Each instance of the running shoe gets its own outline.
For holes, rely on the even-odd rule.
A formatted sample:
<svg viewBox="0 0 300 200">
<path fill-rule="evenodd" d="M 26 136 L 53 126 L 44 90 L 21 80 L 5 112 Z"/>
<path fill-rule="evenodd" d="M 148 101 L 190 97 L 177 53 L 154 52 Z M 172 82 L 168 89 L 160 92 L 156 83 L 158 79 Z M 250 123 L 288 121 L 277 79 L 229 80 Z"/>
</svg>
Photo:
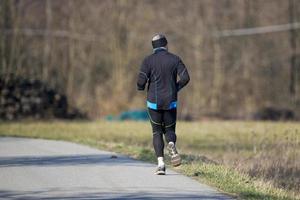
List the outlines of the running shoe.
<svg viewBox="0 0 300 200">
<path fill-rule="evenodd" d="M 172 142 L 170 142 L 167 147 L 169 152 L 169 154 L 171 158 L 171 164 L 175 167 L 179 166 L 180 164 L 181 166 L 181 158 L 177 151 L 174 143 Z"/>
<path fill-rule="evenodd" d="M 166 166 L 158 166 L 155 172 L 156 175 L 165 175 L 166 168 L 164 167 Z"/>
</svg>

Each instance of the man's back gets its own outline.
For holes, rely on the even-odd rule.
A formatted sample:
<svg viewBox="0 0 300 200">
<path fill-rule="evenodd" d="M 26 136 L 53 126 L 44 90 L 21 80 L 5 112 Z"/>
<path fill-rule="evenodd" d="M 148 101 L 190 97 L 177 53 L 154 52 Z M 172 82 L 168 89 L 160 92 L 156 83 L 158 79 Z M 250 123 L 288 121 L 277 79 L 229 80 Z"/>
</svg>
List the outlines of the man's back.
<svg viewBox="0 0 300 200">
<path fill-rule="evenodd" d="M 177 93 L 183 86 L 187 84 L 189 80 L 189 76 L 187 71 L 183 63 L 179 57 L 175 55 L 170 53 L 165 49 L 162 48 L 157 50 L 152 54 L 144 59 L 143 63 L 141 67 L 140 73 L 137 85 L 140 90 L 144 89 L 146 83 L 148 80 L 148 87 L 147 104 L 149 108 L 166 110 L 171 109 L 176 106 L 177 98 Z M 177 74 L 180 78 L 180 81 L 177 82 Z"/>
</svg>

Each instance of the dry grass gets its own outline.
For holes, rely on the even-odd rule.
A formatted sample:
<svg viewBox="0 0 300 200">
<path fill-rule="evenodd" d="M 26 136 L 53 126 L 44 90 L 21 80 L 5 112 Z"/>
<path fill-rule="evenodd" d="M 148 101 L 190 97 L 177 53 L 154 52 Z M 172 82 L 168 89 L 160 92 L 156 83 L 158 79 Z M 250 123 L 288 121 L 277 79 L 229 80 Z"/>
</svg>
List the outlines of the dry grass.
<svg viewBox="0 0 300 200">
<path fill-rule="evenodd" d="M 296 123 L 282 123 L 260 122 L 207 122 L 203 123 L 183 123 L 178 126 L 179 140 L 179 144 L 184 152 L 190 154 L 197 154 L 204 155 L 217 162 L 246 173 L 254 177 L 259 177 L 271 182 L 276 186 L 290 189 L 295 191 L 300 192 L 300 124 Z"/>
</svg>

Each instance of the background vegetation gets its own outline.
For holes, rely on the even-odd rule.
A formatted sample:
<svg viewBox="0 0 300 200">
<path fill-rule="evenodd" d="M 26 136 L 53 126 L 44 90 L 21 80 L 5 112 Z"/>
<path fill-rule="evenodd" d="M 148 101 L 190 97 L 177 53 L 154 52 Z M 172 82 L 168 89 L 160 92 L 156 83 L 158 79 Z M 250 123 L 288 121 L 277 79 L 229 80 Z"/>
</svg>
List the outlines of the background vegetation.
<svg viewBox="0 0 300 200">
<path fill-rule="evenodd" d="M 294 0 L 184 0 L 161 1 L 153 0 L 106 0 L 102 1 L 66 0 L 1 0 L 0 5 L 0 74 L 5 76 L 12 73 L 21 77 L 41 80 L 67 96 L 72 105 L 80 108 L 91 117 L 100 117 L 109 113 L 117 113 L 123 110 L 138 108 L 144 108 L 144 95 L 136 92 L 136 77 L 140 63 L 145 56 L 151 53 L 151 37 L 158 32 L 165 33 L 169 41 L 170 51 L 180 55 L 190 71 L 192 81 L 180 96 L 179 117 L 186 119 L 207 116 L 248 119 L 261 108 L 267 107 L 282 108 L 292 110 L 299 116 L 300 109 L 300 47 L 299 29 L 288 29 L 284 31 L 238 36 L 224 34 L 224 30 L 258 27 L 285 24 L 296 24 L 300 19 L 300 1 Z"/>
<path fill-rule="evenodd" d="M 178 147 L 184 155 L 184 164 L 179 170 L 184 173 L 207 182 L 225 191 L 247 199 L 299 199 L 300 186 L 300 154 L 299 123 L 244 122 L 232 121 L 223 122 L 205 120 L 213 118 L 253 119 L 257 116 L 272 113 L 276 110 L 289 116 L 293 112 L 300 120 L 300 0 L 294 0 L 101 0 L 0 0 L 0 114 L 9 119 L 19 119 L 12 117 L 11 112 L 18 112 L 25 107 L 35 110 L 39 108 L 39 112 L 23 112 L 24 116 L 29 115 L 36 119 L 46 115 L 60 116 L 63 109 L 69 118 L 78 114 L 76 107 L 93 119 L 131 109 L 145 108 L 145 94 L 136 92 L 136 79 L 140 64 L 145 56 L 152 53 L 151 38 L 157 32 L 163 33 L 168 37 L 170 51 L 181 56 L 191 74 L 191 83 L 180 93 L 178 113 L 180 119 L 203 119 L 192 123 L 182 122 L 178 124 Z M 71 122 L 53 121 L 43 122 L 24 121 L 20 122 L 0 122 L 0 136 L 20 136 L 67 140 L 125 153 L 143 160 L 154 161 L 154 157 L 151 144 L 151 130 L 148 122 Z M 18 101 L 25 102 L 21 107 Z"/>
</svg>

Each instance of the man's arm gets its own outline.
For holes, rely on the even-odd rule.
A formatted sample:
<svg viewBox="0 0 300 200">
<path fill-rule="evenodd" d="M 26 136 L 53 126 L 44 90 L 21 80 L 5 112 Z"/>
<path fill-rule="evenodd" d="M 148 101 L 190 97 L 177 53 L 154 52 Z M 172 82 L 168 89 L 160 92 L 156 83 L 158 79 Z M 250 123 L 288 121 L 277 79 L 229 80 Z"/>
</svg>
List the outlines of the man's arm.
<svg viewBox="0 0 300 200">
<path fill-rule="evenodd" d="M 145 88 L 145 86 L 148 81 L 150 74 L 150 70 L 146 63 L 146 61 L 144 60 L 140 68 L 139 75 L 138 73 L 137 85 L 137 89 L 140 90 L 144 90 Z"/>
<path fill-rule="evenodd" d="M 178 75 L 180 79 L 177 83 L 177 91 L 181 90 L 183 87 L 187 85 L 190 80 L 189 73 L 188 73 L 187 69 L 181 59 L 179 57 L 179 62 L 177 68 L 177 75 Z"/>
</svg>

